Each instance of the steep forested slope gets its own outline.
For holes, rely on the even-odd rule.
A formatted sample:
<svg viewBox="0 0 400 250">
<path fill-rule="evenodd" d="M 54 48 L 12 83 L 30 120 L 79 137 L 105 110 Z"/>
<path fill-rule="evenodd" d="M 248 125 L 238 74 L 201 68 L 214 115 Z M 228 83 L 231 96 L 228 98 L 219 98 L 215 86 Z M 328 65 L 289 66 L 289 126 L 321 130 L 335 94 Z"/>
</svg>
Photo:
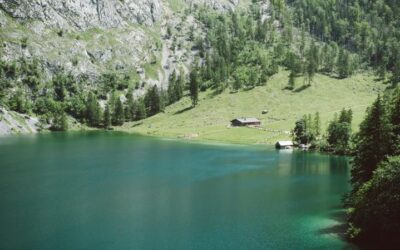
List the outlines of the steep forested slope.
<svg viewBox="0 0 400 250">
<path fill-rule="evenodd" d="M 379 0 L 369 1 L 357 0 L 353 1 L 341 0 L 300 0 L 296 1 L 287 1 L 293 8 L 293 20 L 295 25 L 300 28 L 309 32 L 322 41 L 331 42 L 335 42 L 347 49 L 356 52 L 364 62 L 374 67 L 379 73 L 381 77 L 385 77 L 385 71 L 388 70 L 393 74 L 391 78 L 393 82 L 398 82 L 400 74 L 400 19 L 398 15 L 400 8 L 400 2 L 396 0 Z"/>
<path fill-rule="evenodd" d="M 400 226 L 400 147 L 400 88 L 397 88 L 391 93 L 378 97 L 369 108 L 366 113 L 365 119 L 361 123 L 359 131 L 354 138 L 355 146 L 353 152 L 353 166 L 351 172 L 352 191 L 350 192 L 345 200 L 348 215 L 347 219 L 349 228 L 348 233 L 349 238 L 359 243 L 364 247 L 398 249 L 400 243 L 398 239 L 398 233 Z"/>
</svg>

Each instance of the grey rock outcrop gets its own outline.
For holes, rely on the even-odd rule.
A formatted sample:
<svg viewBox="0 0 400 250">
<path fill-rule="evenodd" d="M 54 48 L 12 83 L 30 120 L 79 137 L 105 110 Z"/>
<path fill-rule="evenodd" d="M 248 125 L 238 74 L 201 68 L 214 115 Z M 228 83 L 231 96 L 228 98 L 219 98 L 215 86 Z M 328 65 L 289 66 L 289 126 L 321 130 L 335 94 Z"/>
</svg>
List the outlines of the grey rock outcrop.
<svg viewBox="0 0 400 250">
<path fill-rule="evenodd" d="M 82 30 L 95 27 L 108 28 L 113 28 L 125 26 L 131 24 L 139 24 L 150 25 L 160 20 L 162 17 L 163 6 L 161 0 L 28 0 L 0 0 L 0 8 L 14 18 L 21 21 L 32 20 L 39 20 L 46 24 L 47 26 L 66 29 L 71 28 Z"/>
<path fill-rule="evenodd" d="M 12 111 L 8 111 L 0 106 L 0 136 L 3 135 L 17 133 L 36 133 L 41 127 L 39 120 L 35 117 L 31 117 L 27 115 L 23 115 Z"/>
<path fill-rule="evenodd" d="M 240 0 L 187 0 L 188 3 L 192 5 L 194 4 L 200 6 L 206 6 L 214 9 L 215 10 L 223 11 L 230 10 L 234 10 L 235 7 L 239 4 Z"/>
</svg>

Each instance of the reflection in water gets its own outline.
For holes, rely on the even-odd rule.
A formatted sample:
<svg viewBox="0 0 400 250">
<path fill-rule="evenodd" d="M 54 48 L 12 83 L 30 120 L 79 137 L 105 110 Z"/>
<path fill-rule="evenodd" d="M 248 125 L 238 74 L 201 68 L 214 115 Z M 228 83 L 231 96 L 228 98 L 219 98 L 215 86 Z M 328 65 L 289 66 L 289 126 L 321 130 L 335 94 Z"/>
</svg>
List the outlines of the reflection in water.
<svg viewBox="0 0 400 250">
<path fill-rule="evenodd" d="M 331 155 L 321 155 L 316 153 L 294 150 L 282 150 L 278 151 L 279 165 L 279 175 L 283 176 L 290 175 L 311 175 L 344 174 L 348 174 L 349 164 L 348 159 L 344 157 L 335 156 Z"/>
<path fill-rule="evenodd" d="M 305 207 L 301 207 L 298 202 L 295 209 L 299 211 L 303 210 L 309 210 L 311 205 L 314 211 L 322 210 L 326 212 L 322 215 L 317 213 L 306 213 L 310 215 L 297 218 L 299 224 L 303 226 L 303 230 L 312 232 L 319 236 L 324 236 L 336 239 L 345 242 L 346 225 L 345 222 L 345 211 L 341 206 L 340 199 L 344 193 L 343 189 L 347 190 L 351 187 L 348 182 L 349 176 L 349 162 L 348 158 L 329 155 L 321 155 L 316 153 L 299 151 L 292 152 L 284 151 L 278 151 L 279 162 L 278 165 L 278 176 L 289 178 L 293 180 L 281 190 L 286 190 L 285 196 L 290 197 L 289 200 L 301 198 L 304 202 Z M 327 193 L 336 193 L 338 202 L 334 207 L 328 200 Z M 355 246 L 348 246 L 352 248 Z"/>
</svg>

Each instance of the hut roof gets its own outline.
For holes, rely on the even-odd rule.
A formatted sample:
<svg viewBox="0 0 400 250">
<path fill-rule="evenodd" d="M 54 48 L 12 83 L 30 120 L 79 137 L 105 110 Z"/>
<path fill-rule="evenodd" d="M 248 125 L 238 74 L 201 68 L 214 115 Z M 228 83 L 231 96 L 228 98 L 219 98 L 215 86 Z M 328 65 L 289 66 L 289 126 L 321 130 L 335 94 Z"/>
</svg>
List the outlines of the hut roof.
<svg viewBox="0 0 400 250">
<path fill-rule="evenodd" d="M 231 121 L 236 121 L 236 120 L 242 123 L 259 123 L 260 121 L 259 119 L 255 118 L 237 118 Z"/>
<path fill-rule="evenodd" d="M 277 144 L 278 145 L 282 147 L 289 146 L 293 146 L 294 145 L 292 141 L 278 141 Z"/>
</svg>

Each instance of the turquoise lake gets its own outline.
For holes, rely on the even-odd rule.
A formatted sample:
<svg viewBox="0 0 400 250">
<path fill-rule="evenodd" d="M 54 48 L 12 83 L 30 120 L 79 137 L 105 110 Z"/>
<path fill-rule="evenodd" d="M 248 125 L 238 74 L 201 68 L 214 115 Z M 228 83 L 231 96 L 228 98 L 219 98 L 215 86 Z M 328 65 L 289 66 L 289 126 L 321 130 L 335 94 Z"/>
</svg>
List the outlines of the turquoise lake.
<svg viewBox="0 0 400 250">
<path fill-rule="evenodd" d="M 344 213 L 341 207 L 341 198 L 349 189 L 349 167 L 347 158 L 296 151 L 277 151 L 271 146 L 208 145 L 157 139 L 120 133 L 94 132 L 80 133 L 59 133 L 24 136 L 0 137 L 0 249 L 323 249 L 345 249 L 353 248 L 340 238 Z"/>
</svg>

